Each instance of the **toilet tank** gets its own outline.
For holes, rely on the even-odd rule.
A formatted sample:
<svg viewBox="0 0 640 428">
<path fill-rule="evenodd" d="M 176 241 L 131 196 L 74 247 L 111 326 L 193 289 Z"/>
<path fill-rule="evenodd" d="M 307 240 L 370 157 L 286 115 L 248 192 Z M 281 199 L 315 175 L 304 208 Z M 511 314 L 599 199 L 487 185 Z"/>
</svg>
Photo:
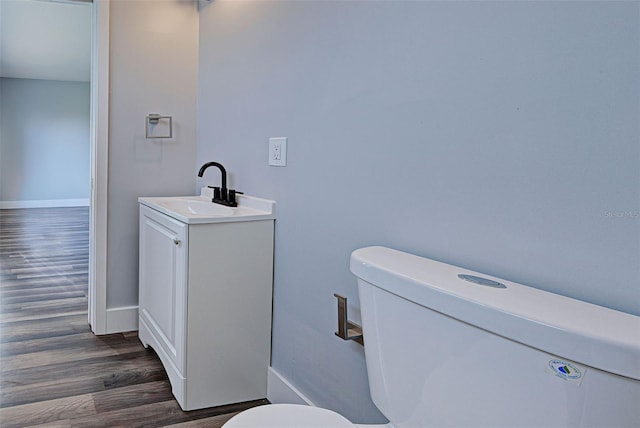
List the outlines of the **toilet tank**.
<svg viewBox="0 0 640 428">
<path fill-rule="evenodd" d="M 370 247 L 353 251 L 351 258 L 351 271 L 357 276 L 367 369 L 372 400 L 396 428 L 417 427 L 640 427 L 640 318 L 631 315 L 453 266 L 383 247 Z M 458 275 L 468 275 L 467 281 Z"/>
</svg>

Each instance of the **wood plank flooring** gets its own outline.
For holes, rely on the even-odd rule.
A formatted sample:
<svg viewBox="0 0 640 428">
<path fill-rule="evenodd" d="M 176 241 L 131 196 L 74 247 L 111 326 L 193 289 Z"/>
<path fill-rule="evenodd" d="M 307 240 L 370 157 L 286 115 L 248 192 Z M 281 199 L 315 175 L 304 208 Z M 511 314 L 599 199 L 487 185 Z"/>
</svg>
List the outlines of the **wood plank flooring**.
<svg viewBox="0 0 640 428">
<path fill-rule="evenodd" d="M 143 348 L 135 332 L 102 336 L 93 336 L 87 321 L 88 241 L 88 207 L 70 208 L 0 209 L 0 424 L 1 428 L 22 427 L 139 427 L 210 428 L 219 427 L 239 411 L 268 402 L 262 400 L 188 412 L 183 412 L 173 397 L 166 373 L 153 350 Z"/>
</svg>

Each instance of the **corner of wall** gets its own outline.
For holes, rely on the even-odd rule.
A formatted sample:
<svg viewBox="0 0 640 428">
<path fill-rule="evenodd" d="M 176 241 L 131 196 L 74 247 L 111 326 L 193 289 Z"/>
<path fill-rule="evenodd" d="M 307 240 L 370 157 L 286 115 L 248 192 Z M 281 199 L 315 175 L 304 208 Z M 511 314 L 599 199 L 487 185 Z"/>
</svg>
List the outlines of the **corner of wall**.
<svg viewBox="0 0 640 428">
<path fill-rule="evenodd" d="M 299 404 L 312 406 L 316 405 L 309 399 L 278 372 L 273 367 L 269 367 L 267 382 L 267 399 L 273 404 Z"/>
</svg>

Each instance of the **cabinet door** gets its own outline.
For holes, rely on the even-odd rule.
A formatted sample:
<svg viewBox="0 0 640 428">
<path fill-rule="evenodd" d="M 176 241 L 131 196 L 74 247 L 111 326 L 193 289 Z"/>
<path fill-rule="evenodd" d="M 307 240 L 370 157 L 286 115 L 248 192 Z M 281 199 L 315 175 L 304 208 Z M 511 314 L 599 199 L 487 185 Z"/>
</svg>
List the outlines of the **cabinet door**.
<svg viewBox="0 0 640 428">
<path fill-rule="evenodd" d="M 184 375 L 185 325 L 185 314 L 186 306 L 188 229 L 186 224 L 174 220 L 154 210 L 141 206 L 140 225 L 140 284 L 139 305 L 140 317 L 149 327 L 164 350 L 178 370 Z"/>
</svg>

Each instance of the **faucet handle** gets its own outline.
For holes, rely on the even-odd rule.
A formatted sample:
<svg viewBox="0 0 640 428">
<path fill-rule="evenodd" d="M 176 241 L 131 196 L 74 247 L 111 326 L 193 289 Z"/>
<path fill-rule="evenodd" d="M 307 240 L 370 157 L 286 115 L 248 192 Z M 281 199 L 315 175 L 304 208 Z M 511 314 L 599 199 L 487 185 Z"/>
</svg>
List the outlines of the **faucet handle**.
<svg viewBox="0 0 640 428">
<path fill-rule="evenodd" d="M 220 187 L 216 186 L 217 187 L 213 187 L 213 199 L 218 199 L 219 201 L 221 194 Z"/>
</svg>

